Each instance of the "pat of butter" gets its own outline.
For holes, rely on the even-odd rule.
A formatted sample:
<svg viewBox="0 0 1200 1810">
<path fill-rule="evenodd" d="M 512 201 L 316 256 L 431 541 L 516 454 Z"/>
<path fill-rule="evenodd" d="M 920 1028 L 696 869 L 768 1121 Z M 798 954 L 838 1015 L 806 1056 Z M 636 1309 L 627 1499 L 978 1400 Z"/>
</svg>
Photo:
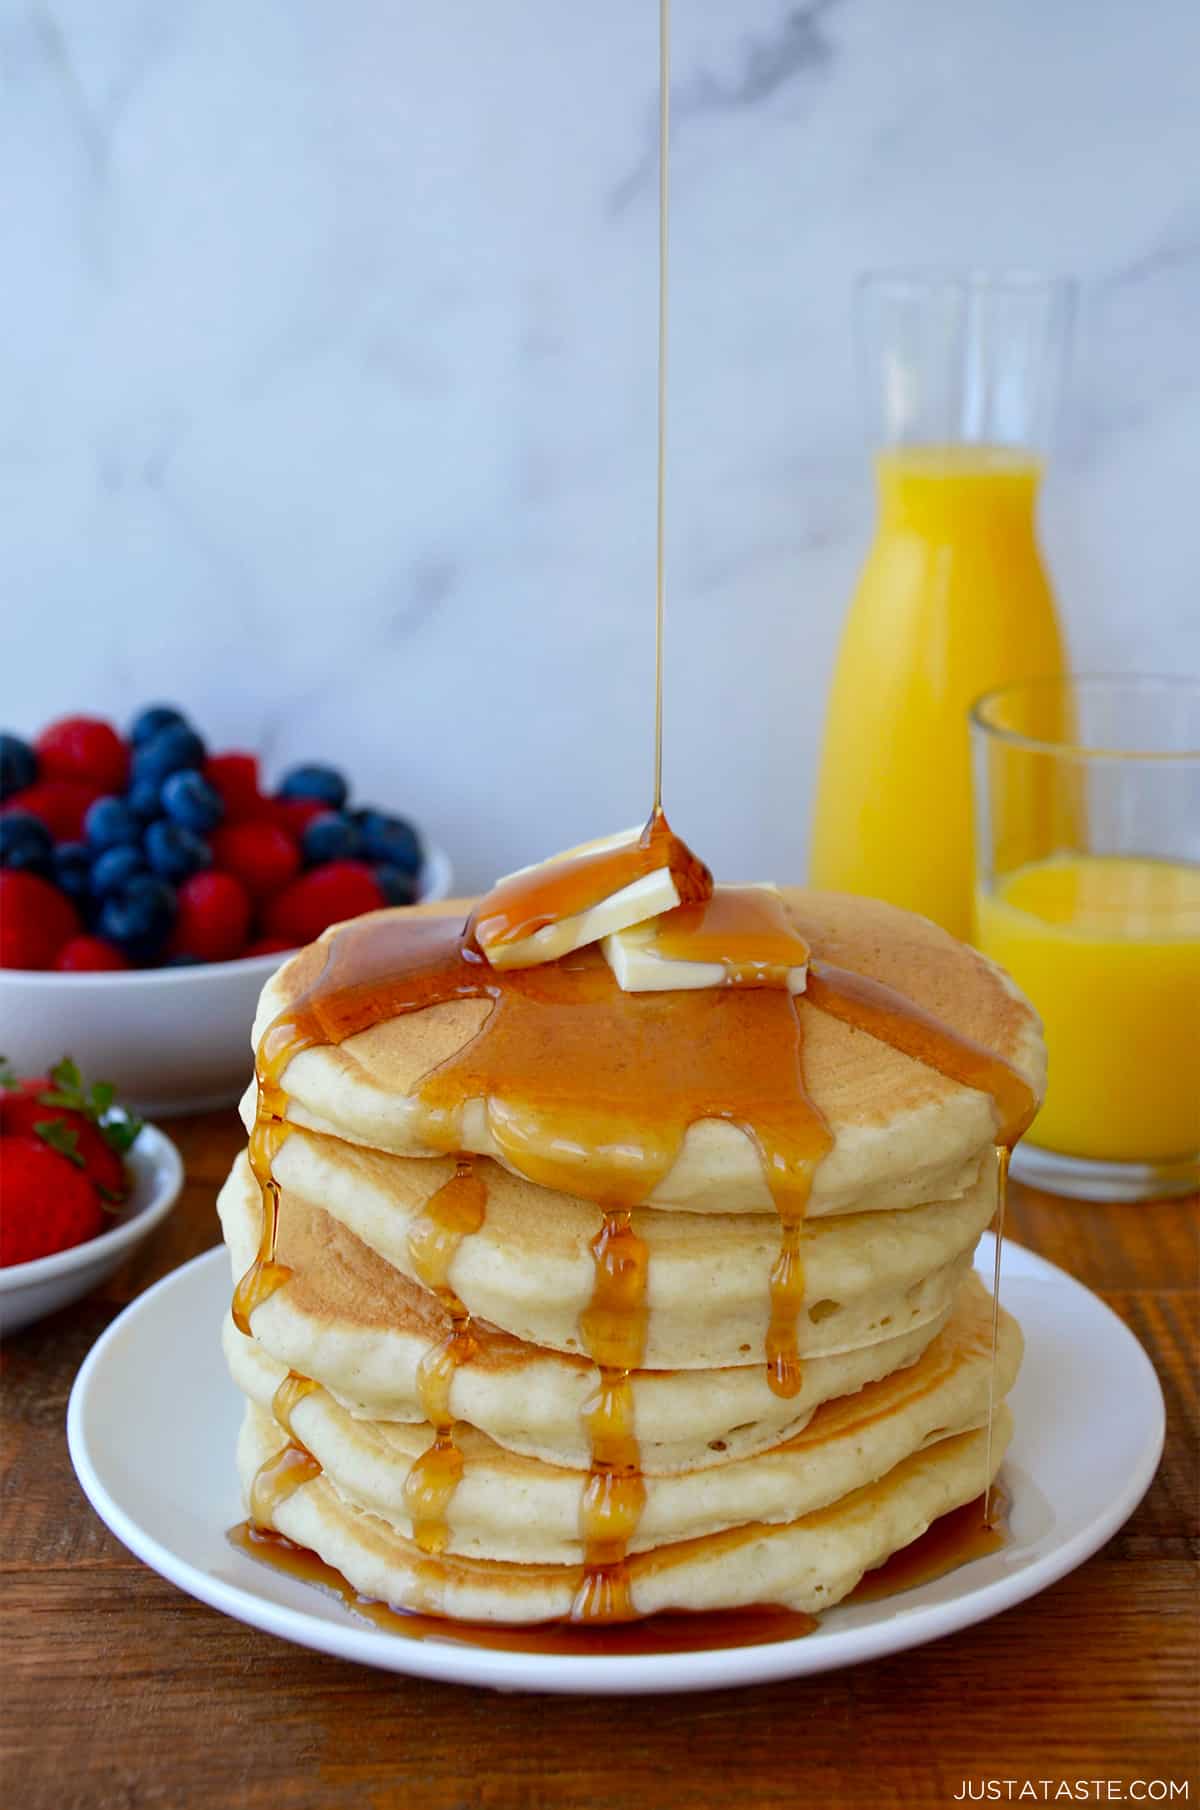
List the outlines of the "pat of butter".
<svg viewBox="0 0 1200 1810">
<path fill-rule="evenodd" d="M 506 905 L 509 912 L 536 907 L 543 875 L 547 899 L 553 896 L 556 869 L 568 862 L 578 862 L 610 852 L 618 857 L 613 873 L 620 873 L 619 852 L 638 843 L 642 833 L 638 827 L 580 846 L 503 878 L 477 911 L 477 935 L 482 951 L 491 965 L 499 969 L 529 967 L 548 963 L 676 907 L 681 898 L 669 868 L 664 865 L 642 874 L 580 910 L 557 917 L 528 934 L 508 941 L 489 934 L 489 903 L 494 900 L 497 909 Z"/>
<path fill-rule="evenodd" d="M 778 890 L 769 884 L 745 887 L 715 887 L 712 899 L 704 905 L 683 908 L 671 918 L 643 922 L 605 936 L 602 950 L 622 990 L 630 993 L 742 986 L 767 986 L 798 994 L 806 988 L 808 950 L 803 938 L 789 924 Z"/>
</svg>

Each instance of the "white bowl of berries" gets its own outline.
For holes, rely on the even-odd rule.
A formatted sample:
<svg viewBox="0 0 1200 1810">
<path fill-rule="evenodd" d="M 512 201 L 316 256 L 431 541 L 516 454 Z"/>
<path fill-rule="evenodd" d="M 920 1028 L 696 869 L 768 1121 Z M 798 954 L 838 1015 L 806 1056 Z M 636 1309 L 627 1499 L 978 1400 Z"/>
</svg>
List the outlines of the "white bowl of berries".
<svg viewBox="0 0 1200 1810">
<path fill-rule="evenodd" d="M 183 1166 L 178 1152 L 166 1135 L 116 1104 L 113 1088 L 105 1083 L 86 1088 L 74 1063 L 64 1058 L 48 1074 L 19 1080 L 0 1062 L 0 1189 L 5 1207 L 0 1226 L 0 1333 L 6 1335 L 72 1302 L 106 1279 L 171 1211 L 183 1184 Z"/>
<path fill-rule="evenodd" d="M 126 738 L 100 719 L 76 717 L 53 723 L 32 742 L 0 732 L 0 1020 L 8 1048 L 18 1048 L 30 1068 L 46 1067 L 66 1048 L 85 1070 L 109 1074 L 118 1092 L 142 1114 L 165 1115 L 211 1109 L 237 1099 L 250 1072 L 249 1031 L 261 986 L 283 959 L 334 923 L 384 906 L 447 897 L 451 882 L 450 862 L 402 817 L 372 806 L 351 808 L 348 783 L 336 769 L 316 764 L 292 768 L 270 792 L 263 789 L 255 756 L 239 752 L 210 754 L 196 729 L 173 706 L 153 705 L 137 713 Z"/>
</svg>

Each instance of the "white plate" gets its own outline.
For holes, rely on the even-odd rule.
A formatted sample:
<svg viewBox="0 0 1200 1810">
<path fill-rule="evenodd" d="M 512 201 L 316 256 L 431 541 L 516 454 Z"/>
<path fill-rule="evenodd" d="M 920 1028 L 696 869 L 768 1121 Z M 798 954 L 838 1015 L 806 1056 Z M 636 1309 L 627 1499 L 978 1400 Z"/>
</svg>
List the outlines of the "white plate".
<svg viewBox="0 0 1200 1810">
<path fill-rule="evenodd" d="M 0 1020 L 4 1028 L 4 1051 L 21 1073 L 39 1074 L 69 1053 L 88 1077 L 112 1082 L 118 1097 L 149 1118 L 204 1111 L 236 1103 L 252 1073 L 250 1031 L 262 985 L 295 950 L 223 962 L 116 972 L 69 973 L 0 969 Z M 428 845 L 419 884 L 421 901 L 447 897 L 453 877 L 448 856 L 436 846 Z"/>
<path fill-rule="evenodd" d="M 133 1183 L 128 1201 L 106 1230 L 84 1243 L 32 1261 L 0 1268 L 0 1332 L 6 1335 L 74 1301 L 106 1279 L 166 1216 L 179 1196 L 183 1181 L 183 1165 L 177 1148 L 157 1126 L 145 1125 L 126 1159 Z"/>
<path fill-rule="evenodd" d="M 816 1673 L 913 1647 L 989 1617 L 1047 1587 L 1098 1549 L 1131 1514 L 1154 1474 L 1162 1448 L 1165 1412 L 1156 1374 L 1137 1340 L 1107 1307 L 1072 1278 L 1018 1246 L 1005 1247 L 1002 1297 L 1024 1326 L 1027 1355 L 1012 1398 L 1017 1428 L 1004 1471 L 1012 1501 L 1010 1540 L 1002 1550 L 900 1596 L 831 1610 L 809 1637 L 749 1647 L 639 1656 L 545 1655 L 408 1639 L 372 1628 L 322 1592 L 256 1563 L 229 1545 L 224 1533 L 243 1516 L 233 1464 L 242 1401 L 225 1372 L 217 1335 L 231 1287 L 226 1252 L 211 1251 L 169 1276 L 133 1303 L 99 1340 L 78 1374 L 67 1413 L 70 1454 L 84 1490 L 107 1525 L 142 1560 L 190 1594 L 236 1618 L 299 1644 L 397 1672 L 509 1690 L 623 1694 L 720 1688 Z M 984 1237 L 978 1265 L 990 1280 L 994 1246 Z"/>
</svg>

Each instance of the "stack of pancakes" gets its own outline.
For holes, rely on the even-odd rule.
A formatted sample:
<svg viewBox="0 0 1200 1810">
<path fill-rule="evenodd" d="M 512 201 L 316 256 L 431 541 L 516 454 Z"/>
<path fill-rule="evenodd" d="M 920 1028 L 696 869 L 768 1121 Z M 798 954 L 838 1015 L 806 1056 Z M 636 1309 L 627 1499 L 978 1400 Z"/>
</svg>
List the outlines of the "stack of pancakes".
<svg viewBox="0 0 1200 1810">
<path fill-rule="evenodd" d="M 1011 1424 L 1003 1400 L 1020 1363 L 1020 1331 L 1002 1311 L 994 1347 L 992 1301 L 972 1270 L 973 1249 L 996 1209 L 1000 1160 L 993 1100 L 799 998 L 805 1086 L 831 1141 L 813 1176 L 793 1289 L 795 1367 L 785 1390 L 764 1358 L 778 1305 L 781 1228 L 757 1147 L 743 1127 L 712 1117 L 691 1123 L 671 1168 L 615 1228 L 639 1259 L 637 1363 L 616 1373 L 596 1331 L 597 1279 L 615 1217 L 585 1191 L 557 1191 L 520 1173 L 485 1112 L 464 1111 L 440 1154 L 415 1103 L 422 1080 L 476 1039 L 492 1007 L 477 998 L 437 1004 L 292 1053 L 278 1079 L 277 1126 L 255 1173 L 240 1156 L 218 1202 L 236 1282 L 262 1254 L 264 1160 L 278 1201 L 277 1285 L 223 1332 L 227 1362 L 248 1403 L 237 1460 L 252 1521 L 316 1552 L 366 1598 L 458 1619 L 518 1623 L 772 1603 L 810 1612 L 827 1607 L 938 1517 L 982 1494 L 1001 1461 Z M 1036 1018 L 996 969 L 928 923 L 869 900 L 794 892 L 784 898 L 815 952 L 888 987 L 1012 1067 L 1038 1093 L 1044 1064 Z M 321 961 L 311 950 L 287 965 L 264 989 L 255 1042 L 310 988 Z M 618 1251 L 617 1296 L 630 1265 Z"/>
</svg>

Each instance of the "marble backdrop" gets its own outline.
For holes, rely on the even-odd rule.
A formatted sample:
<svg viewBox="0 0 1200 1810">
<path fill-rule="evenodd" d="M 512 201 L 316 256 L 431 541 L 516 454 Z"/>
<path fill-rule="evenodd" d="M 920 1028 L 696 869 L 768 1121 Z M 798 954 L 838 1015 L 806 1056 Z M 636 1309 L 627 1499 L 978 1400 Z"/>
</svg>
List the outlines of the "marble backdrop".
<svg viewBox="0 0 1200 1810">
<path fill-rule="evenodd" d="M 183 701 L 221 742 L 262 747 L 273 767 L 310 754 L 344 761 L 371 795 L 410 809 L 448 846 L 464 882 L 638 817 L 647 799 L 652 697 L 656 6 L 647 0 L 1 0 L 0 719 L 25 729 L 70 706 L 125 712 L 147 696 Z M 726 876 L 799 876 L 824 690 L 871 508 L 850 353 L 848 296 L 855 271 L 879 262 L 1012 263 L 1077 273 L 1086 286 L 1071 397 L 1045 502 L 1045 531 L 1078 664 L 1200 670 L 1196 524 L 1200 453 L 1200 7 L 1188 0 L 676 0 L 667 793 L 674 817 Z"/>
</svg>

